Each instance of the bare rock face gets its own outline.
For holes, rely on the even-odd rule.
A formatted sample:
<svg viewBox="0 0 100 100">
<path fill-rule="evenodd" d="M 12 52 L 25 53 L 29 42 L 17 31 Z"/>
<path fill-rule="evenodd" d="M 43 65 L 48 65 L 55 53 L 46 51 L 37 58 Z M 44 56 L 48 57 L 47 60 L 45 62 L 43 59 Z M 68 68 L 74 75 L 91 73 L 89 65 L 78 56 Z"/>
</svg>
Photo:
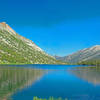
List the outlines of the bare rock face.
<svg viewBox="0 0 100 100">
<path fill-rule="evenodd" d="M 7 22 L 4 22 L 0 23 L 0 29 L 2 30 L 6 30 L 11 33 L 13 34 L 17 34 L 16 33 L 8 24 L 5 23 Z"/>
</svg>

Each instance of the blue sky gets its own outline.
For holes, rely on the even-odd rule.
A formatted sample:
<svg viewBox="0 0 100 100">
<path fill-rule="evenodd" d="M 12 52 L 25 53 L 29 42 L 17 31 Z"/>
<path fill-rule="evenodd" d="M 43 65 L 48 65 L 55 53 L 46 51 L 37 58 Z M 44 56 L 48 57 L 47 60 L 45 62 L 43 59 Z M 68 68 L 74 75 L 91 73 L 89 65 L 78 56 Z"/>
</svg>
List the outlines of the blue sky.
<svg viewBox="0 0 100 100">
<path fill-rule="evenodd" d="M 25 36 L 25 37 L 30 39 L 43 49 L 48 53 L 52 55 L 57 55 L 62 56 L 70 54 L 78 50 L 92 46 L 100 43 L 100 0 L 3 0 L 1 1 L 0 2 L 0 22 L 4 21 L 8 23 L 13 29 L 21 35 Z"/>
</svg>

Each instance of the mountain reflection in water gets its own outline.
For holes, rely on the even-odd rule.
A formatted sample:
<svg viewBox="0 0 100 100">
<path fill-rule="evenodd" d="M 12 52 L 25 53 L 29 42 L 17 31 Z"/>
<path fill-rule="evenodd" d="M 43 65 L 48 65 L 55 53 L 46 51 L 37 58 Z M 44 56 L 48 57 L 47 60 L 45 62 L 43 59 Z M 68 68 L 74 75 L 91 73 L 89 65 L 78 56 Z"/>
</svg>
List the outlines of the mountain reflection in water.
<svg viewBox="0 0 100 100">
<path fill-rule="evenodd" d="M 22 68 L 12 67 L 6 67 L 2 66 L 4 67 L 0 67 L 0 100 L 7 100 L 11 99 L 9 97 L 18 90 L 22 89 L 29 86 L 34 83 L 38 80 L 44 75 L 44 71 L 37 69 L 39 70 L 33 69 Z"/>
<path fill-rule="evenodd" d="M 67 71 L 74 75 L 78 77 L 83 80 L 88 81 L 88 83 L 92 83 L 94 85 L 100 85 L 100 70 L 99 66 L 97 67 L 91 66 L 93 67 L 89 66 L 91 67 L 76 67 L 71 70 Z"/>
</svg>

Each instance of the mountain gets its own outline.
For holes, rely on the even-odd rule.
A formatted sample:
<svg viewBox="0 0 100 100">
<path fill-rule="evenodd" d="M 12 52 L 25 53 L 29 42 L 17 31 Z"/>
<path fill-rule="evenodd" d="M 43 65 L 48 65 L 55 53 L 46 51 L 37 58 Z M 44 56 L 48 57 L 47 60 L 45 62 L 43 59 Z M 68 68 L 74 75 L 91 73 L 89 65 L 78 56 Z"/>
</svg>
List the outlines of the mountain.
<svg viewBox="0 0 100 100">
<path fill-rule="evenodd" d="M 63 57 L 58 57 L 56 56 L 55 58 L 62 61 L 72 63 L 76 63 L 86 61 L 99 60 L 100 60 L 100 45 L 95 45 L 95 46 L 81 50 L 77 52 L 67 56 Z"/>
<path fill-rule="evenodd" d="M 4 22 L 0 23 L 0 64 L 55 64 L 59 63 L 55 58 L 47 54 L 40 48 L 34 43 L 30 40 L 23 37 L 16 33 L 9 25 Z"/>
</svg>

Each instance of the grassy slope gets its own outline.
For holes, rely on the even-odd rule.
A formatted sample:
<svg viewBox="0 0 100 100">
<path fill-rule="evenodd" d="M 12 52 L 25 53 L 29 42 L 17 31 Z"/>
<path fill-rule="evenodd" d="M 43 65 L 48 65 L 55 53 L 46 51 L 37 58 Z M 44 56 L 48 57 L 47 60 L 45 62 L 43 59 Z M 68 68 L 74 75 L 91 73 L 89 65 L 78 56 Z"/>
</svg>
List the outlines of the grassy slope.
<svg viewBox="0 0 100 100">
<path fill-rule="evenodd" d="M 0 64 L 57 64 L 62 63 L 58 61 L 52 57 L 47 55 L 44 53 L 40 51 L 37 51 L 30 46 L 28 46 L 28 45 L 24 43 L 22 39 L 18 39 L 22 36 L 17 35 L 19 34 L 13 35 L 8 32 L 4 30 L 2 30 L 4 31 L 0 30 L 0 39 L 1 37 L 0 42 Z M 7 43 L 2 39 L 4 39 L 9 43 Z"/>
</svg>

